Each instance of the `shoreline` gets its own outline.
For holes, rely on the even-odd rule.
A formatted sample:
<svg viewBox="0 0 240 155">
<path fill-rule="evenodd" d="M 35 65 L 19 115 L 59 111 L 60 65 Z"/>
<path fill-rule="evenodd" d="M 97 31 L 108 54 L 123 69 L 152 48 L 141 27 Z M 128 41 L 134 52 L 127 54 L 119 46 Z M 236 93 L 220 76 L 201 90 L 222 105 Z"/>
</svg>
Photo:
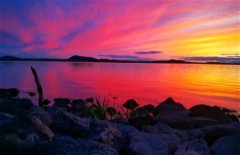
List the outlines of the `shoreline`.
<svg viewBox="0 0 240 155">
<path fill-rule="evenodd" d="M 11 89 L 0 89 L 0 151 L 6 154 L 47 154 L 51 155 L 58 154 L 62 155 L 65 152 L 70 155 L 77 154 L 96 154 L 123 155 L 128 155 L 169 154 L 183 155 L 188 153 L 194 151 L 200 154 L 211 154 L 219 150 L 231 152 L 231 149 L 239 144 L 240 128 L 239 116 L 232 115 L 232 110 L 215 106 L 201 105 L 197 105 L 187 109 L 181 104 L 175 101 L 170 97 L 165 100 L 155 107 L 151 104 L 140 107 L 134 99 L 127 100 L 122 106 L 123 111 L 120 112 L 108 103 L 107 99 L 101 100 L 92 98 L 71 100 L 66 98 L 55 98 L 52 106 L 48 106 L 49 102 L 46 100 L 39 106 L 33 103 L 29 98 L 18 98 L 19 90 L 13 88 Z M 224 142 L 225 146 L 218 147 Z M 235 151 L 240 152 L 240 147 Z"/>
<path fill-rule="evenodd" d="M 47 60 L 49 59 L 43 60 L 37 60 L 33 59 L 25 60 L 1 60 L 0 58 L 0 62 L 61 62 L 78 63 L 124 63 L 122 64 L 126 63 L 129 64 L 127 63 L 148 64 L 193 64 L 210 65 L 240 65 L 240 63 L 214 63 L 210 62 L 212 63 L 202 62 L 169 62 L 166 60 L 165 62 L 165 60 L 161 62 L 156 62 L 140 61 L 71 61 L 62 59 L 58 60 Z"/>
</svg>

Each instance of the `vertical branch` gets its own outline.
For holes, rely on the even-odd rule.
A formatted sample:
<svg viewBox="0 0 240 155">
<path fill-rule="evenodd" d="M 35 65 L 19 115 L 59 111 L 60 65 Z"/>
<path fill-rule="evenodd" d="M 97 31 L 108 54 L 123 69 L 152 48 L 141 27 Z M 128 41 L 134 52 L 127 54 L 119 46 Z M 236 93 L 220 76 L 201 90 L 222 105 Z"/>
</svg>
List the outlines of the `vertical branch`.
<svg viewBox="0 0 240 155">
<path fill-rule="evenodd" d="M 42 87 L 39 80 L 36 70 L 32 67 L 31 66 L 31 70 L 34 76 L 35 81 L 37 86 L 37 89 L 39 97 L 39 104 L 38 102 L 39 106 L 42 106 L 43 102 L 43 94 Z"/>
</svg>

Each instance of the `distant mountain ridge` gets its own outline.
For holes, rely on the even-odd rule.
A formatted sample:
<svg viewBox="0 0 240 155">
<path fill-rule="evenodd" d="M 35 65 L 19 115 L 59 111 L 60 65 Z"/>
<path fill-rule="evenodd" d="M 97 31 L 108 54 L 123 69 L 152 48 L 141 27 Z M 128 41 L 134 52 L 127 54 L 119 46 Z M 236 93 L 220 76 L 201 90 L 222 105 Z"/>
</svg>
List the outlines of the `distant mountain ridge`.
<svg viewBox="0 0 240 155">
<path fill-rule="evenodd" d="M 57 61 L 74 62 L 114 62 L 131 63 L 189 63 L 206 64 L 214 64 L 214 63 L 205 62 L 205 63 L 194 62 L 190 62 L 182 60 L 177 60 L 173 59 L 167 60 L 154 60 L 150 61 L 130 60 L 125 60 L 107 59 L 97 59 L 97 58 L 82 56 L 74 55 L 66 59 L 52 58 L 21 58 L 13 56 L 4 56 L 0 57 L 0 61 Z M 226 63 L 216 62 L 215 64 L 233 64 L 231 63 Z M 239 64 L 238 62 L 237 64 Z"/>
<path fill-rule="evenodd" d="M 73 61 L 88 61 L 92 62 L 99 61 L 99 60 L 95 58 L 82 56 L 74 55 L 72 56 L 66 60 Z"/>
</svg>

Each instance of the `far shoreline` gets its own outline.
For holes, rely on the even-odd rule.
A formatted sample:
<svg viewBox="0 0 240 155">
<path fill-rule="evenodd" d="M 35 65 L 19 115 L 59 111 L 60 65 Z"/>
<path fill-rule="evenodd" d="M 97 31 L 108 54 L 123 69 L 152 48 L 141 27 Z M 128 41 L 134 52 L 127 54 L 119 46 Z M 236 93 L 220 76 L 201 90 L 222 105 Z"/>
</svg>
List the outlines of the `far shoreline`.
<svg viewBox="0 0 240 155">
<path fill-rule="evenodd" d="M 240 63 L 211 63 L 205 62 L 207 63 L 203 62 L 204 63 L 198 62 L 169 62 L 165 61 L 159 62 L 140 61 L 70 61 L 62 59 L 56 60 L 47 59 L 45 60 L 35 59 L 37 60 L 30 59 L 32 60 L 1 60 L 0 58 L 0 62 L 62 62 L 79 63 L 125 63 L 142 64 L 186 64 L 190 65 L 192 64 L 209 65 L 240 65 Z"/>
</svg>

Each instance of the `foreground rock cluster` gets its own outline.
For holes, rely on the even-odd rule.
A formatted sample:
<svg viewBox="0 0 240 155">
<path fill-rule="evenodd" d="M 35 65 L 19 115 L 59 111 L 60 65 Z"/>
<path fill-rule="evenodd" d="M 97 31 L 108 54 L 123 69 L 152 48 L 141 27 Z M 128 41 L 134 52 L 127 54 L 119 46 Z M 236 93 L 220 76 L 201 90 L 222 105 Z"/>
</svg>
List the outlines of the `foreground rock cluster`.
<svg viewBox="0 0 240 155">
<path fill-rule="evenodd" d="M 18 93 L 18 89 L 0 89 L 0 154 L 47 155 L 240 155 L 240 127 L 239 118 L 232 114 L 232 111 L 224 108 L 207 106 L 208 105 L 198 105 L 193 107 L 188 110 L 181 104 L 176 102 L 171 98 L 166 99 L 156 107 L 149 105 L 138 107 L 137 103 L 133 100 L 129 100 L 123 105 L 128 107 L 129 113 L 124 117 L 120 117 L 121 114 L 117 115 L 110 119 L 101 120 L 103 115 L 99 112 L 93 115 L 89 110 L 97 106 L 93 99 L 81 100 L 55 99 L 52 106 L 45 106 L 41 107 L 33 104 L 30 99 L 17 98 Z M 109 109 L 111 114 L 116 112 L 112 109 Z"/>
</svg>

